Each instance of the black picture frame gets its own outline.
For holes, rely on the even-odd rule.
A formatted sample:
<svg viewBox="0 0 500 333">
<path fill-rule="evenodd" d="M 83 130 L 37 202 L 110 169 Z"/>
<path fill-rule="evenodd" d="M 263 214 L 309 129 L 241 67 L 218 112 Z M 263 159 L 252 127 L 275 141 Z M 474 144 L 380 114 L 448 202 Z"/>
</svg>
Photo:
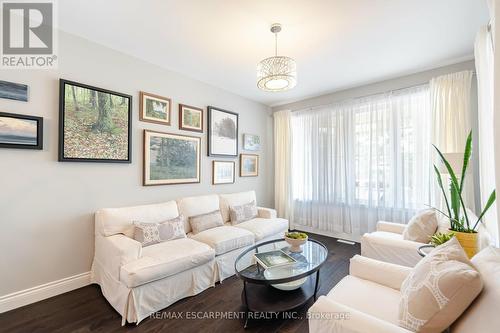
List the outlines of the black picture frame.
<svg viewBox="0 0 500 333">
<path fill-rule="evenodd" d="M 237 113 L 212 106 L 208 106 L 207 109 L 207 155 L 210 157 L 231 157 L 235 158 L 238 157 L 239 151 L 239 114 Z M 217 154 L 212 152 L 212 148 L 213 148 L 211 143 L 212 139 L 212 123 L 213 117 L 212 113 L 215 111 L 229 114 L 236 117 L 236 135 L 235 139 L 236 143 L 236 149 L 235 154 Z"/>
<path fill-rule="evenodd" d="M 43 150 L 43 118 L 35 116 L 30 116 L 19 114 L 0 112 L 0 118 L 3 117 L 18 119 L 29 120 L 37 122 L 37 144 L 35 145 L 22 144 L 8 143 L 0 143 L 0 148 L 24 149 Z"/>
<path fill-rule="evenodd" d="M 85 162 L 108 163 L 132 163 L 132 96 L 125 94 L 76 82 L 64 79 L 60 79 L 59 83 L 59 145 L 58 160 L 61 162 Z M 70 85 L 113 95 L 128 99 L 128 126 L 127 159 L 103 159 L 85 158 L 65 157 L 64 152 L 65 142 L 64 142 L 65 106 L 65 89 L 66 85 Z"/>
</svg>

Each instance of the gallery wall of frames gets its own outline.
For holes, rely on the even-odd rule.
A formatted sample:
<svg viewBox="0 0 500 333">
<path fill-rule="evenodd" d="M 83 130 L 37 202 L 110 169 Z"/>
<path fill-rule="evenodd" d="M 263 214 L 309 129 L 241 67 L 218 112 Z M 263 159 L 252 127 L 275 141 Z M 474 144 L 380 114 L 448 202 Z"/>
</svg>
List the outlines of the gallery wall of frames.
<svg viewBox="0 0 500 333">
<path fill-rule="evenodd" d="M 160 91 L 150 92 L 138 91 L 139 105 L 139 118 L 141 122 L 161 125 L 165 128 L 161 130 L 144 128 L 142 138 L 134 138 L 132 128 L 133 96 L 83 83 L 60 78 L 59 86 L 58 162 L 128 163 L 132 163 L 132 140 L 142 139 L 143 186 L 200 183 L 202 170 L 202 144 L 207 146 L 207 156 L 213 158 L 210 171 L 213 185 L 235 184 L 237 169 L 239 177 L 257 177 L 259 173 L 259 153 L 261 149 L 260 136 L 248 133 L 239 133 L 239 115 L 237 110 L 227 110 L 214 106 L 197 106 L 181 103 L 177 103 Z M 23 149 L 43 149 L 43 118 L 29 115 L 0 112 L 0 148 Z M 16 82 L 0 81 L 0 98 L 28 102 L 28 85 Z M 178 125 L 172 122 L 172 108 L 178 110 Z M 204 118 L 208 119 L 206 128 L 204 128 Z M 206 131 L 206 143 L 202 135 Z M 176 127 L 176 134 L 170 130 Z"/>
</svg>

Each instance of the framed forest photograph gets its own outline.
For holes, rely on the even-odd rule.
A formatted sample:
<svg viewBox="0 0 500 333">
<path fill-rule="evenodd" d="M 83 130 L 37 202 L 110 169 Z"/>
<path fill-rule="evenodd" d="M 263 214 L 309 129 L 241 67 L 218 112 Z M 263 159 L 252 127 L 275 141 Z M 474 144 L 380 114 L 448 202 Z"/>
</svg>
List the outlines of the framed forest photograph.
<svg viewBox="0 0 500 333">
<path fill-rule="evenodd" d="M 226 184 L 233 184 L 235 181 L 235 161 L 213 161 L 212 183 L 213 185 Z"/>
<path fill-rule="evenodd" d="M 197 137 L 144 130 L 144 164 L 143 185 L 147 186 L 152 185 L 199 183 L 201 171 L 201 138 Z"/>
<path fill-rule="evenodd" d="M 203 109 L 183 104 L 179 104 L 179 129 L 189 131 L 199 132 L 202 133 L 203 131 Z"/>
<path fill-rule="evenodd" d="M 140 91 L 140 120 L 142 121 L 166 125 L 171 125 L 171 99 L 169 98 L 144 92 Z"/>
<path fill-rule="evenodd" d="M 100 162 L 131 163 L 131 116 L 132 96 L 115 92 L 79 83 L 61 79 L 60 84 L 59 127 L 59 161 L 84 162 Z"/>
<path fill-rule="evenodd" d="M 208 106 L 208 156 L 233 157 L 238 157 L 238 114 L 233 112 L 214 107 Z"/>
</svg>

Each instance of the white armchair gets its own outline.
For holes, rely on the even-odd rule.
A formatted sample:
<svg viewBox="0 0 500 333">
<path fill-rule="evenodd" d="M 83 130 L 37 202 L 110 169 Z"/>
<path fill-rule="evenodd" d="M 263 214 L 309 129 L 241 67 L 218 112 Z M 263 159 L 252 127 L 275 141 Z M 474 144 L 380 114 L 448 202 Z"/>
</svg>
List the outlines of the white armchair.
<svg viewBox="0 0 500 333">
<path fill-rule="evenodd" d="M 376 231 L 371 233 L 365 233 L 361 239 L 361 255 L 367 257 L 396 264 L 410 267 L 414 267 L 421 258 L 417 251 L 419 247 L 426 244 L 403 239 L 403 235 L 406 225 L 402 224 L 387 222 L 383 221 L 379 221 L 376 227 Z"/>
<path fill-rule="evenodd" d="M 360 333 L 371 332 L 406 333 L 411 332 L 398 325 L 398 309 L 400 298 L 399 288 L 412 268 L 396 265 L 367 258 L 356 255 L 350 261 L 350 274 L 343 279 L 325 296 L 321 296 L 308 311 L 309 327 L 310 332 Z"/>
<path fill-rule="evenodd" d="M 352 258 L 350 264 L 350 274 L 344 278 L 325 296 L 321 296 L 308 311 L 309 333 L 363 333 L 367 332 L 388 333 L 409 333 L 410 331 L 403 328 L 398 325 L 400 294 L 400 286 L 412 269 L 408 267 L 393 264 L 363 257 L 357 255 Z M 488 246 L 472 258 L 471 262 L 481 275 L 483 282 L 483 291 L 474 301 L 450 327 L 450 333 L 465 333 L 476 332 L 489 333 L 497 332 L 500 324 L 497 307 L 500 302 L 500 249 Z"/>
</svg>

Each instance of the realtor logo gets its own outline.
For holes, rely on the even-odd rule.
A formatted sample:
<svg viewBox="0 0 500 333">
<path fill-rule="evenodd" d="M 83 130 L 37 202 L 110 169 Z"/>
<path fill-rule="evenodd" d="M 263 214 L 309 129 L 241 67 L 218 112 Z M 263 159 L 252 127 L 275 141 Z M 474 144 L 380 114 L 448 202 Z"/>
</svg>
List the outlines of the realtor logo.
<svg viewBox="0 0 500 333">
<path fill-rule="evenodd" d="M 55 54 L 55 30 L 54 1 L 32 2 L 10 1 L 2 1 L 2 51 L 1 68 L 14 68 L 18 69 L 25 68 L 55 68 L 57 57 Z"/>
</svg>

